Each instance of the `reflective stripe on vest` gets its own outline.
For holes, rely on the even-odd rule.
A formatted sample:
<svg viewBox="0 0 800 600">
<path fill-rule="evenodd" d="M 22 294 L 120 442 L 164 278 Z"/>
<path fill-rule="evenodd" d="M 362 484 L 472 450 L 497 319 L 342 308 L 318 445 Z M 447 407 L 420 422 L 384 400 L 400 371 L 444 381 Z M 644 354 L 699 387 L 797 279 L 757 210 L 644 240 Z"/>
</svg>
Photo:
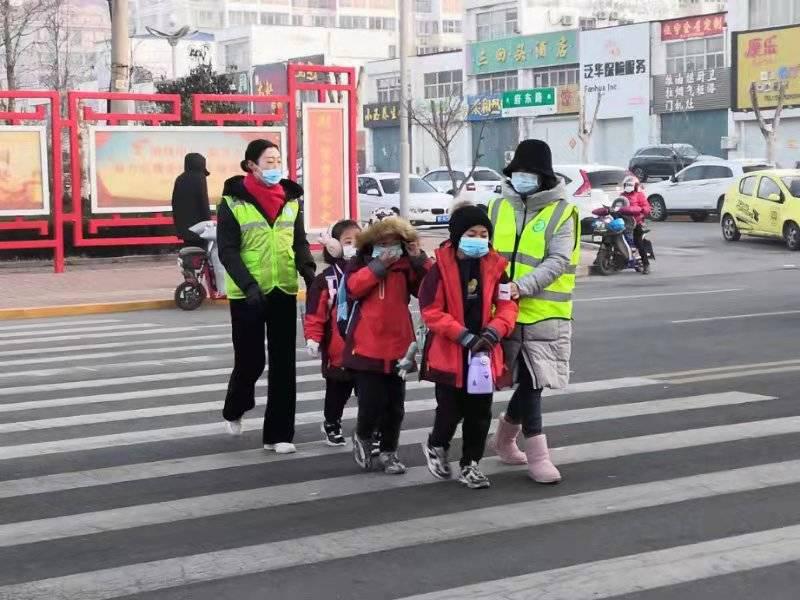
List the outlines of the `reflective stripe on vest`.
<svg viewBox="0 0 800 600">
<path fill-rule="evenodd" d="M 491 200 L 489 207 L 489 215 L 494 227 L 493 247 L 508 260 L 507 273 L 517 280 L 530 273 L 541 264 L 547 254 L 548 247 L 556 231 L 569 219 L 573 219 L 575 238 L 575 244 L 567 271 L 534 297 L 528 297 L 520 299 L 519 323 L 530 324 L 553 318 L 572 319 L 572 295 L 575 285 L 575 278 L 580 256 L 578 212 L 575 206 L 563 200 L 551 203 L 534 216 L 521 232 L 517 246 L 517 225 L 515 212 L 511 203 L 504 199 Z M 518 247 L 514 257 L 514 247 Z"/>
<path fill-rule="evenodd" d="M 254 204 L 224 196 L 223 200 L 227 204 L 240 227 L 241 235 L 240 255 L 246 267 L 265 294 L 276 288 L 288 294 L 298 294 L 298 285 L 294 249 L 294 224 L 300 209 L 298 200 L 287 201 L 272 226 Z M 226 286 L 227 294 L 230 299 L 245 299 L 245 293 L 237 287 L 230 276 L 226 272 Z"/>
</svg>

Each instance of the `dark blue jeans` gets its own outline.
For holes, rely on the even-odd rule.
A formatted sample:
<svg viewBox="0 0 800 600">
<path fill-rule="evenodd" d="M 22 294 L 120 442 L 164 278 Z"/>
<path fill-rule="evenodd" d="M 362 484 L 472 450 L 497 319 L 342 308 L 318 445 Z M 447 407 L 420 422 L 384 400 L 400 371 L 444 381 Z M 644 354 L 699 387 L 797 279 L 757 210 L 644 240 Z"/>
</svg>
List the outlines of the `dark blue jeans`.
<svg viewBox="0 0 800 600">
<path fill-rule="evenodd" d="M 541 404 L 542 394 L 542 388 L 535 388 L 531 374 L 522 357 L 520 357 L 518 366 L 519 376 L 519 384 L 512 397 L 506 410 L 506 419 L 515 424 L 521 424 L 523 435 L 527 438 L 542 434 L 542 408 Z"/>
</svg>

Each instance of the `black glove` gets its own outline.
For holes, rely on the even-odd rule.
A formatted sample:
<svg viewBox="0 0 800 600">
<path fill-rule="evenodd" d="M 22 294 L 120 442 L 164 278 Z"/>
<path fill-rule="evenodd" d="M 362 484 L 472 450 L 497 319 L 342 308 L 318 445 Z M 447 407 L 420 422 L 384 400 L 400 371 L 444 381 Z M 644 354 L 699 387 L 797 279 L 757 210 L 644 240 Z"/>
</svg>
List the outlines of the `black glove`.
<svg viewBox="0 0 800 600">
<path fill-rule="evenodd" d="M 264 295 L 257 284 L 254 283 L 247 287 L 246 294 L 246 301 L 249 307 L 258 308 L 264 307 L 265 299 Z"/>
<path fill-rule="evenodd" d="M 460 343 L 474 354 L 481 352 L 490 352 L 495 343 L 496 335 L 489 334 L 490 330 L 485 330 L 479 335 L 475 335 L 471 333 L 467 332 L 461 338 Z"/>
</svg>

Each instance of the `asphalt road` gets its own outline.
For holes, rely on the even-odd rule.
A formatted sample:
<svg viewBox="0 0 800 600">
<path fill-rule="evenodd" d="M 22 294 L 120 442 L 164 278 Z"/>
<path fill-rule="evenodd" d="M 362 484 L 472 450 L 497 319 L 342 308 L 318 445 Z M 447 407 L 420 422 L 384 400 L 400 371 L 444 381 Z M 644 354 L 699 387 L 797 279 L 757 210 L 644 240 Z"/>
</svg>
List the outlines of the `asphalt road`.
<svg viewBox="0 0 800 600">
<path fill-rule="evenodd" d="M 777 245 L 760 242 L 723 246 L 712 224 L 667 223 L 654 226 L 653 238 L 659 258 L 652 277 L 629 273 L 580 281 L 576 306 L 572 388 L 545 400 L 545 426 L 565 481 L 556 487 L 536 486 L 520 468 L 502 467 L 490 453 L 482 464 L 493 482 L 490 491 L 468 491 L 451 482 L 435 482 L 426 471 L 419 447 L 432 422 L 432 388 L 410 381 L 400 456 L 412 469 L 403 477 L 359 473 L 346 450 L 330 450 L 319 441 L 322 382 L 316 364 L 299 351 L 298 454 L 279 458 L 260 449 L 261 404 L 250 415 L 242 439 L 224 436 L 219 411 L 231 362 L 226 310 L 176 311 L 0 323 L 0 599 L 89 600 L 115 598 L 145 600 L 464 599 L 468 598 L 673 600 L 796 599 L 800 575 L 800 413 L 797 398 L 800 271 L 785 268 L 795 257 Z M 503 410 L 505 396 L 497 395 L 494 414 Z"/>
</svg>

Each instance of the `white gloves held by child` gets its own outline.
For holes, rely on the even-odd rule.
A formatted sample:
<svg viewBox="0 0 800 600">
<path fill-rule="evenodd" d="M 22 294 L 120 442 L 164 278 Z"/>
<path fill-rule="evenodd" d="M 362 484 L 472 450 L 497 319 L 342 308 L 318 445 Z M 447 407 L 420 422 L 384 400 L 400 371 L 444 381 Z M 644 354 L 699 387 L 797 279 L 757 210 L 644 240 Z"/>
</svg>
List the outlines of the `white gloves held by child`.
<svg viewBox="0 0 800 600">
<path fill-rule="evenodd" d="M 320 344 L 313 339 L 309 339 L 306 344 L 306 348 L 308 355 L 312 358 L 319 358 L 319 352 Z"/>
</svg>

